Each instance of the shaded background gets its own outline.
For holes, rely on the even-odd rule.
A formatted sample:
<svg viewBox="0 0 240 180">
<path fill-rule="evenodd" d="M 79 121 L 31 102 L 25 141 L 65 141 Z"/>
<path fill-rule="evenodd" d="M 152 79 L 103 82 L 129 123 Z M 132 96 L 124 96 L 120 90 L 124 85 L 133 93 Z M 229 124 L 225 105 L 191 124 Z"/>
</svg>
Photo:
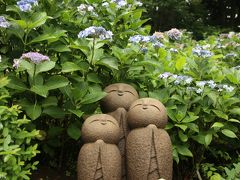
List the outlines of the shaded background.
<svg viewBox="0 0 240 180">
<path fill-rule="evenodd" d="M 151 18 L 148 22 L 152 27 L 152 32 L 159 31 L 163 31 L 168 30 L 174 27 L 182 29 L 186 29 L 193 32 L 193 34 L 196 39 L 201 39 L 205 36 L 215 33 L 234 31 L 239 32 L 240 30 L 240 0 L 143 0 L 143 6 L 148 10 L 144 15 L 145 18 Z"/>
</svg>

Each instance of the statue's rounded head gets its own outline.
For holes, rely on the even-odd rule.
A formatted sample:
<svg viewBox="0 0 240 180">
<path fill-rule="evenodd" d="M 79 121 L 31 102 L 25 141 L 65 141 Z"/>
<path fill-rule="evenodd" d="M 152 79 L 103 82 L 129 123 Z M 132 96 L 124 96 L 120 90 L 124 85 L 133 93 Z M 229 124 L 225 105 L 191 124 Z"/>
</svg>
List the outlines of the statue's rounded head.
<svg viewBox="0 0 240 180">
<path fill-rule="evenodd" d="M 159 101 L 157 99 L 149 98 L 142 98 L 137 100 L 132 103 L 129 109 L 128 116 L 128 123 L 131 129 L 136 128 L 145 127 L 149 125 L 149 124 L 153 124 L 157 126 L 159 128 L 164 128 L 166 125 L 168 121 L 166 109 L 164 105 Z"/>
<path fill-rule="evenodd" d="M 137 91 L 130 85 L 123 83 L 114 83 L 116 84 L 112 84 L 106 87 L 104 90 L 107 94 L 101 101 L 100 103 L 102 111 L 103 112 L 105 113 L 112 112 L 119 108 L 123 108 L 127 110 L 128 110 L 130 106 L 133 102 L 139 98 Z"/>
<path fill-rule="evenodd" d="M 120 136 L 120 129 L 117 120 L 112 117 L 112 116 L 105 114 L 97 114 L 89 117 L 85 120 L 83 124 L 81 134 L 82 132 L 82 138 L 85 143 L 94 142 L 98 140 L 103 140 L 105 143 L 116 144 L 118 143 Z"/>
</svg>

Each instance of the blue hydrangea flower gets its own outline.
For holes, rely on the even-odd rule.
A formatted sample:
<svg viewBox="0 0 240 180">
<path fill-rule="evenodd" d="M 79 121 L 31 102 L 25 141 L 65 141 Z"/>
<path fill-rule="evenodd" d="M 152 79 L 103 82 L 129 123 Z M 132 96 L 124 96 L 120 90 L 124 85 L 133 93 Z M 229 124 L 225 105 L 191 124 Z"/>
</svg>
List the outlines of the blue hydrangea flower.
<svg viewBox="0 0 240 180">
<path fill-rule="evenodd" d="M 164 72 L 164 73 L 159 75 L 159 78 L 164 79 L 166 79 L 172 75 L 174 75 L 172 73 L 168 72 Z"/>
<path fill-rule="evenodd" d="M 21 0 L 17 2 L 17 4 L 21 11 L 26 12 L 31 11 L 32 7 L 33 6 L 38 5 L 38 0 Z"/>
<path fill-rule="evenodd" d="M 165 46 L 161 43 L 157 41 L 158 42 L 154 42 L 153 44 L 154 48 L 161 48 Z"/>
<path fill-rule="evenodd" d="M 153 47 L 158 48 L 160 48 L 164 46 L 161 42 L 160 43 L 155 35 L 149 36 L 137 35 L 133 35 L 135 36 L 131 36 L 129 39 L 129 42 L 136 44 L 141 43 L 139 44 L 152 43 Z"/>
<path fill-rule="evenodd" d="M 83 38 L 90 37 L 99 38 L 103 40 L 106 39 L 112 39 L 113 33 L 110 31 L 105 30 L 105 28 L 101 27 L 92 26 L 90 27 L 89 27 L 84 30 L 79 32 L 78 37 L 79 38 Z"/>
<path fill-rule="evenodd" d="M 172 30 L 167 31 L 167 33 L 168 37 L 172 40 L 180 40 L 182 36 L 182 32 L 179 30 L 175 28 L 170 29 Z"/>
<path fill-rule="evenodd" d="M 4 16 L 0 16 L 0 27 L 4 28 L 8 28 L 10 25 L 10 23 L 6 20 Z"/>
<path fill-rule="evenodd" d="M 229 53 L 225 55 L 224 58 L 227 58 L 225 59 L 229 58 L 233 58 L 237 57 L 237 54 L 235 53 Z"/>
<path fill-rule="evenodd" d="M 126 0 L 111 0 L 111 3 L 115 3 L 119 9 L 120 8 L 126 6 L 127 4 Z"/>
<path fill-rule="evenodd" d="M 159 75 L 159 78 L 164 79 L 168 79 L 169 77 L 172 81 L 173 79 L 173 81 L 175 85 L 182 84 L 191 84 L 193 80 L 193 78 L 189 76 L 182 75 L 178 75 L 167 72 L 163 72 L 165 73 Z"/>
<path fill-rule="evenodd" d="M 192 49 L 192 53 L 200 57 L 207 58 L 211 57 L 212 55 L 213 57 L 213 53 L 211 51 L 203 49 L 204 48 L 200 46 L 196 46 L 196 47 Z"/>
</svg>

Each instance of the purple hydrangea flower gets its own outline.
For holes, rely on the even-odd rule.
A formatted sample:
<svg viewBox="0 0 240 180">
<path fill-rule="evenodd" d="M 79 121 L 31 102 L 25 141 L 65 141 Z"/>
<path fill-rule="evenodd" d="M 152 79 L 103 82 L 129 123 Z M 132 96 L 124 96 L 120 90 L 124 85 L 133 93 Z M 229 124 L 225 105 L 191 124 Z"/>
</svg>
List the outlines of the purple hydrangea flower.
<svg viewBox="0 0 240 180">
<path fill-rule="evenodd" d="M 10 25 L 10 23 L 6 20 L 4 16 L 0 16 L 0 27 L 4 28 L 8 28 Z"/>
<path fill-rule="evenodd" d="M 89 27 L 84 30 L 79 32 L 78 37 L 79 38 L 83 38 L 90 37 L 99 38 L 103 40 L 106 39 L 112 39 L 113 33 L 110 31 L 105 30 L 103 27 L 100 27 L 92 26 L 90 27 Z"/>
<path fill-rule="evenodd" d="M 21 54 L 23 55 L 19 58 L 21 59 L 25 59 L 29 60 L 35 64 L 38 64 L 42 62 L 43 61 L 50 61 L 49 57 L 41 54 L 37 52 L 27 52 L 29 53 Z"/>
<path fill-rule="evenodd" d="M 180 40 L 182 36 L 182 32 L 179 30 L 175 28 L 170 29 L 172 30 L 167 31 L 167 33 L 168 37 L 172 40 Z"/>
<path fill-rule="evenodd" d="M 37 5 L 38 5 L 38 0 L 21 0 L 17 2 L 17 4 L 21 11 L 26 12 L 31 11 L 32 7 L 32 6 Z"/>
</svg>

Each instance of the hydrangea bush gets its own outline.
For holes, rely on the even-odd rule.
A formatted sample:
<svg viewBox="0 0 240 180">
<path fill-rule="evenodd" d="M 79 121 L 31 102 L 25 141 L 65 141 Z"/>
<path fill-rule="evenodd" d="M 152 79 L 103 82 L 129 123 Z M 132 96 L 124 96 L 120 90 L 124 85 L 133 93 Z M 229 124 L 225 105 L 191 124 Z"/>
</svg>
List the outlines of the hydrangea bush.
<svg viewBox="0 0 240 180">
<path fill-rule="evenodd" d="M 141 20 L 143 10 L 141 2 L 134 0 L 95 0 L 81 1 L 67 0 L 63 1 L 53 0 L 22 0 L 18 2 L 11 0 L 2 5 L 4 11 L 0 18 L 1 48 L 0 76 L 7 76 L 10 81 L 7 86 L 12 98 L 11 103 L 21 105 L 24 111 L 31 120 L 31 126 L 41 131 L 43 135 L 40 143 L 41 151 L 51 158 L 51 166 L 61 167 L 64 159 L 67 167 L 75 163 L 79 147 L 75 143 L 80 141 L 81 134 L 80 129 L 85 115 L 92 114 L 100 111 L 98 101 L 106 95 L 102 90 L 108 83 L 123 82 L 134 84 L 137 88 L 141 97 L 151 97 L 159 99 L 167 108 L 169 119 L 167 128 L 173 143 L 173 154 L 175 162 L 174 174 L 181 179 L 189 177 L 205 177 L 206 175 L 202 167 L 209 163 L 221 162 L 232 163 L 237 156 L 239 145 L 239 127 L 240 107 L 239 93 L 240 71 L 239 64 L 240 34 L 232 32 L 209 37 L 202 41 L 192 40 L 190 32 L 173 28 L 166 32 L 156 32 L 150 35 L 150 27 L 143 24 L 148 20 Z M 224 170 L 218 169 L 215 173 L 224 173 Z"/>
</svg>

